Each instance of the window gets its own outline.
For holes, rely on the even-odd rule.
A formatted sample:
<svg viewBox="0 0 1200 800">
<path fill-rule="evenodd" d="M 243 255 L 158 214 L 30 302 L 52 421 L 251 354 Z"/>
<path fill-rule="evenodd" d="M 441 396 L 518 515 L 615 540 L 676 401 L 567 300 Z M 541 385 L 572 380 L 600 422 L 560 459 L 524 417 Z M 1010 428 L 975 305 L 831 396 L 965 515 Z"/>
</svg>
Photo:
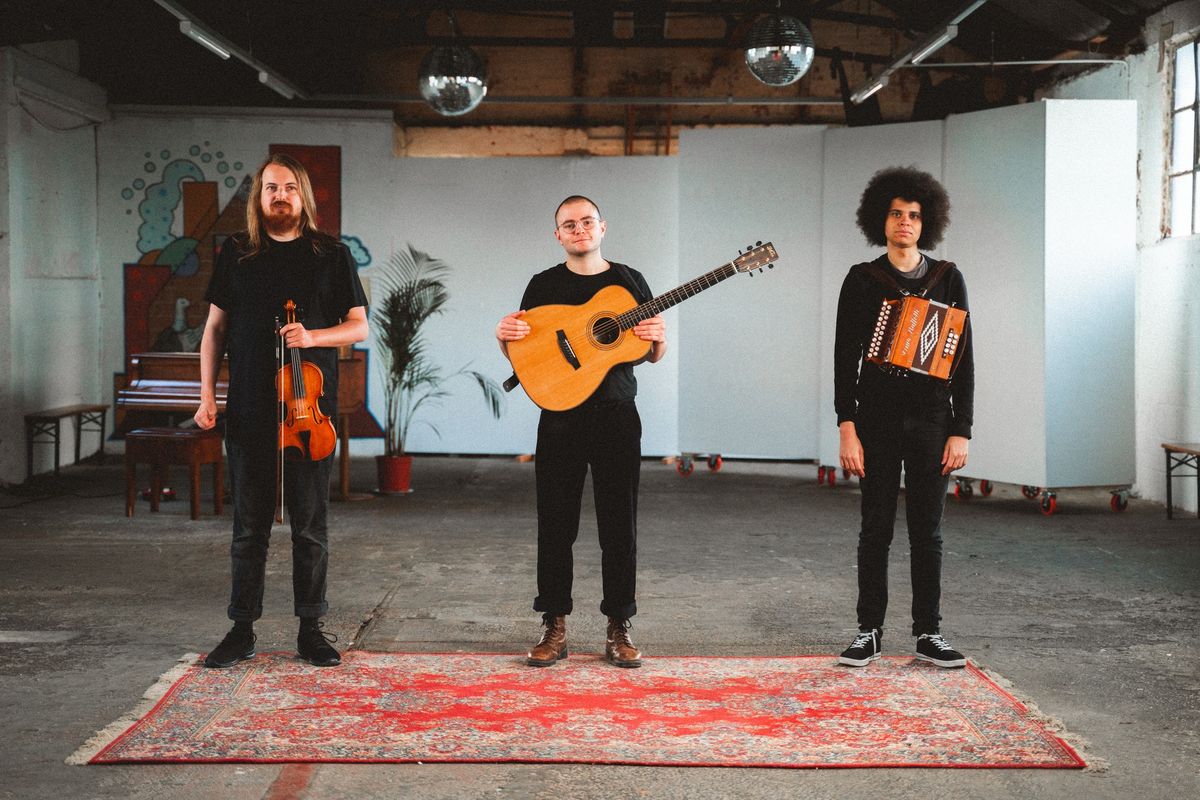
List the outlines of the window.
<svg viewBox="0 0 1200 800">
<path fill-rule="evenodd" d="M 1198 43 L 1194 41 L 1178 48 L 1175 53 L 1173 96 L 1171 108 L 1171 150 L 1168 170 L 1169 180 L 1169 222 L 1167 236 L 1187 236 L 1200 232 L 1200 205 L 1197 201 L 1198 165 L 1198 152 L 1200 145 L 1197 94 L 1197 57 Z"/>
</svg>

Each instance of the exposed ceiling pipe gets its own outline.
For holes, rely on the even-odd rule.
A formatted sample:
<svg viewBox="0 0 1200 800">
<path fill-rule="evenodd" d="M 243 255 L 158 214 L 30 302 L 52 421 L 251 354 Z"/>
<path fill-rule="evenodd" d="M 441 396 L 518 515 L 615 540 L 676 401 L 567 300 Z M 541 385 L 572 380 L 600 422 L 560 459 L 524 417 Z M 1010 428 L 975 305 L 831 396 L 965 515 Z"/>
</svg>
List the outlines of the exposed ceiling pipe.
<svg viewBox="0 0 1200 800">
<path fill-rule="evenodd" d="M 832 105 L 841 106 L 843 102 L 840 97 L 702 97 L 646 96 L 629 97 L 615 96 L 597 97 L 575 96 L 519 96 L 497 97 L 489 95 L 483 101 L 483 105 L 549 105 L 674 106 L 726 105 L 749 106 L 799 106 Z M 348 103 L 366 103 L 390 105 L 411 104 L 422 104 L 426 102 L 420 95 L 390 95 L 318 94 L 307 98 L 315 102 Z"/>
</svg>

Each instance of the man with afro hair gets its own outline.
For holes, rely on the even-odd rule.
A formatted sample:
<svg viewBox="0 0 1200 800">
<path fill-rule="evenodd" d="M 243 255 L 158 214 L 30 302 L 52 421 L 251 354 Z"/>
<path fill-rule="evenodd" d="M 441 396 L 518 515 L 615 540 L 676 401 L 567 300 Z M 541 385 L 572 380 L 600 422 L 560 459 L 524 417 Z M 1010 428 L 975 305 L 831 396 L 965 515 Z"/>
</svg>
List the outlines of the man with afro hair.
<svg viewBox="0 0 1200 800">
<path fill-rule="evenodd" d="M 965 281 L 959 269 L 921 254 L 938 246 L 948 225 L 950 204 L 946 191 L 933 176 L 912 168 L 888 168 L 874 174 L 862 196 L 857 214 L 858 226 L 871 244 L 887 248 L 876 260 L 852 266 L 840 291 L 835 336 L 835 406 L 840 437 L 840 466 L 861 479 L 861 527 L 858 544 L 858 635 L 838 659 L 841 664 L 862 668 L 881 656 L 882 633 L 888 597 L 888 554 L 893 536 L 902 469 L 906 488 L 905 509 L 911 553 L 912 615 L 917 657 L 942 667 L 965 667 L 965 659 L 939 633 L 942 554 L 941 521 L 950 473 L 966 465 L 973 415 L 974 370 L 970 336 L 962 337 L 960 361 L 950 381 L 868 361 L 863 357 L 883 301 L 911 293 L 964 309 L 968 308 Z"/>
</svg>

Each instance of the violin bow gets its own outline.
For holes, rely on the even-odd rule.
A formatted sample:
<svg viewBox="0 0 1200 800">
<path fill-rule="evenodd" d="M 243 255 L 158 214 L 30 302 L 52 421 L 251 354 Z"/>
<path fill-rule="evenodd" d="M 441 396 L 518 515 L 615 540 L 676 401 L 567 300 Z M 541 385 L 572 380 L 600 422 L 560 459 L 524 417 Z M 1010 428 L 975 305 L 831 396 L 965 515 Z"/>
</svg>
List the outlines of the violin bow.
<svg viewBox="0 0 1200 800">
<path fill-rule="evenodd" d="M 285 463 L 283 444 L 283 429 L 285 409 L 285 390 L 283 381 L 276 378 L 278 398 L 277 407 L 277 466 L 278 482 L 276 488 L 275 523 L 283 523 L 284 462 Z M 279 322 L 279 317 L 275 316 L 275 320 L 277 335 L 277 351 L 279 358 L 279 371 L 276 376 L 281 375 L 284 368 L 286 347 Z"/>
</svg>

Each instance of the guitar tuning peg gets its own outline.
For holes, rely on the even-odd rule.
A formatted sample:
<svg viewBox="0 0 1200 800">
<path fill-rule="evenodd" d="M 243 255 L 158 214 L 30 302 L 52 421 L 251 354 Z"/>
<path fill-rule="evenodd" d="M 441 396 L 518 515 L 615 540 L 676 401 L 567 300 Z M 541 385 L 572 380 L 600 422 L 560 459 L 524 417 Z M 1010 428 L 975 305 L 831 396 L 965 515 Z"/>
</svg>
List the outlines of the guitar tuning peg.
<svg viewBox="0 0 1200 800">
<path fill-rule="evenodd" d="M 756 241 L 755 246 L 757 247 L 762 246 L 762 241 L 760 240 L 758 241 Z"/>
<path fill-rule="evenodd" d="M 750 270 L 747 274 L 752 278 L 754 274 L 754 270 Z"/>
<path fill-rule="evenodd" d="M 773 269 L 774 264 L 772 263 L 773 264 L 768 264 L 767 267 L 769 269 Z"/>
<path fill-rule="evenodd" d="M 747 245 L 745 249 L 748 251 L 752 250 L 753 249 L 753 245 Z"/>
</svg>

